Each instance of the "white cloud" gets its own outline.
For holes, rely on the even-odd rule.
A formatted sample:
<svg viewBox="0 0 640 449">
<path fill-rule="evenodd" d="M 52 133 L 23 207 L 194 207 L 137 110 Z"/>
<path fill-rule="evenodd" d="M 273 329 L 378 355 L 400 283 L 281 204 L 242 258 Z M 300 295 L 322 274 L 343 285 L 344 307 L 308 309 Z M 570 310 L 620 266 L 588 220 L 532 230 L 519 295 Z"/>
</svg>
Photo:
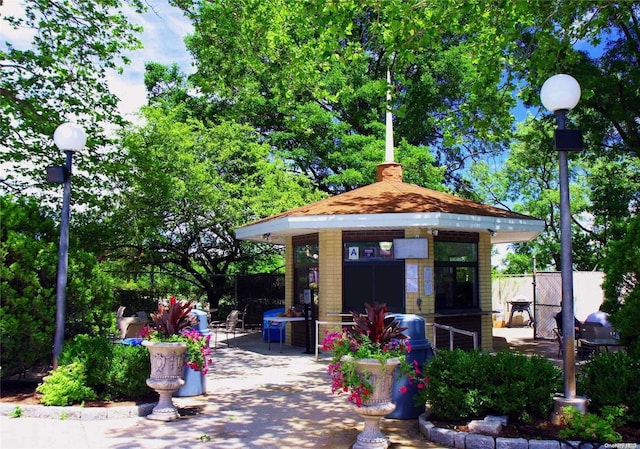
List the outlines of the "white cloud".
<svg viewBox="0 0 640 449">
<path fill-rule="evenodd" d="M 3 20 L 7 17 L 25 18 L 23 3 L 21 0 L 4 0 L 4 2 L 0 2 L 0 48 L 5 48 L 5 42 L 10 42 L 16 49 L 28 49 L 36 32 L 34 29 L 24 27 L 24 28 L 15 29 Z"/>
<path fill-rule="evenodd" d="M 144 66 L 146 62 L 156 62 L 167 65 L 177 63 L 183 72 L 188 73 L 193 72 L 191 57 L 186 48 L 184 42 L 184 37 L 193 31 L 190 21 L 184 17 L 179 9 L 171 6 L 164 2 L 156 2 L 151 10 L 142 15 L 136 14 L 131 11 L 127 14 L 132 22 L 139 24 L 145 29 L 140 37 L 144 48 L 134 52 L 128 52 L 127 55 L 133 63 L 125 67 L 122 75 L 112 72 L 107 79 L 111 91 L 120 98 L 120 111 L 130 119 L 137 110 L 146 103 L 146 92 L 144 84 Z"/>
</svg>

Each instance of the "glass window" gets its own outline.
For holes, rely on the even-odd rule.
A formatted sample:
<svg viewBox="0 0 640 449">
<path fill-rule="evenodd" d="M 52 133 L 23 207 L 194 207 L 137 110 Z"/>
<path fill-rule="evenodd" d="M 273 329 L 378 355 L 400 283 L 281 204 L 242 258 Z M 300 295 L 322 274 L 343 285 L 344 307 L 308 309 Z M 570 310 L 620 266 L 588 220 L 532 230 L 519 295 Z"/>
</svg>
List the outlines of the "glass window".
<svg viewBox="0 0 640 449">
<path fill-rule="evenodd" d="M 317 263 L 318 259 L 318 244 L 307 244 L 303 245 L 295 245 L 295 263 L 296 265 Z"/>
<path fill-rule="evenodd" d="M 437 241 L 434 243 L 435 261 L 450 262 L 477 262 L 477 244 L 468 242 L 443 242 Z"/>
<path fill-rule="evenodd" d="M 436 241 L 434 245 L 435 260 L 434 275 L 436 295 L 435 300 L 435 308 L 436 312 L 456 311 L 468 309 L 475 309 L 479 308 L 478 288 L 477 243 L 464 242 L 440 242 Z"/>
<path fill-rule="evenodd" d="M 305 297 L 309 298 L 314 308 L 314 317 L 318 315 L 315 310 L 318 304 L 319 275 L 318 262 L 318 243 L 312 243 L 308 244 L 294 245 L 295 258 L 294 263 L 294 305 L 301 310 L 305 301 Z"/>
</svg>

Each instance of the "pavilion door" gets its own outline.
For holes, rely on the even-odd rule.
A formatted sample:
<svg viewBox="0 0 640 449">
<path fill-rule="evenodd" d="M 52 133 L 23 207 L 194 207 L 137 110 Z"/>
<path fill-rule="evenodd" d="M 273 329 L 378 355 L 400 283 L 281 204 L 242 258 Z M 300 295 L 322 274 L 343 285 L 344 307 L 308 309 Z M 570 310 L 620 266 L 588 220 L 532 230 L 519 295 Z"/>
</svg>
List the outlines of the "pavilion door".
<svg viewBox="0 0 640 449">
<path fill-rule="evenodd" d="M 367 262 L 345 263 L 343 269 L 343 311 L 347 313 L 353 311 L 364 312 L 364 302 L 372 304 L 375 302 L 386 303 L 390 312 L 405 313 L 404 289 L 405 281 L 405 272 L 404 261 L 394 261 L 392 262 Z"/>
</svg>

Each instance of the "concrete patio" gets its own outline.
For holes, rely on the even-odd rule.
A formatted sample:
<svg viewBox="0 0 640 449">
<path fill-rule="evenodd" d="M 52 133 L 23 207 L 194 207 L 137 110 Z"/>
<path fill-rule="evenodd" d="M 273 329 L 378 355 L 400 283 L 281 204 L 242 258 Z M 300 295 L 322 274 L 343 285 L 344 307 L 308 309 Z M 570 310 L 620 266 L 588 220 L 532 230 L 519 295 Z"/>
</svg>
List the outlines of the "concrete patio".
<svg viewBox="0 0 640 449">
<path fill-rule="evenodd" d="M 324 355 L 316 362 L 313 354 L 303 354 L 304 348 L 284 346 L 281 354 L 277 343 L 269 345 L 262 340 L 262 333 L 238 334 L 231 347 L 219 342 L 208 378 L 207 395 L 173 399 L 182 414 L 181 419 L 167 423 L 152 421 L 139 417 L 119 419 L 81 420 L 21 417 L 9 418 L 5 407 L 0 418 L 1 435 L 0 445 L 3 449 L 26 448 L 218 448 L 222 449 L 259 448 L 318 448 L 347 449 L 352 445 L 363 424 L 357 414 L 352 411 L 344 396 L 332 395 L 327 374 L 328 356 Z M 495 349 L 556 356 L 557 350 L 556 342 L 533 340 L 531 328 L 496 328 L 494 332 Z M 417 420 L 383 419 L 381 428 L 391 441 L 390 449 L 435 448 L 440 446 L 425 440 L 419 430 Z"/>
</svg>

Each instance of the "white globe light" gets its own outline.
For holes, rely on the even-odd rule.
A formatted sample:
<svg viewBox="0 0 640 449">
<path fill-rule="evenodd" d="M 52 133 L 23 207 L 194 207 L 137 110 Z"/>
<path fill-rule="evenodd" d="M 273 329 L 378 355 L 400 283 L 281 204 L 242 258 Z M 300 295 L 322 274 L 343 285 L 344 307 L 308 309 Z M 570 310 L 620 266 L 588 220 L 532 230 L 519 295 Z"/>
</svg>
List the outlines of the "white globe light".
<svg viewBox="0 0 640 449">
<path fill-rule="evenodd" d="M 548 110 L 552 112 L 560 110 L 569 110 L 575 107 L 580 100 L 581 90 L 579 83 L 571 76 L 566 74 L 557 74 L 546 80 L 541 89 L 540 96 L 543 106 Z"/>
<path fill-rule="evenodd" d="M 86 141 L 86 135 L 83 128 L 77 124 L 69 123 L 65 123 L 58 126 L 55 131 L 53 136 L 56 146 L 62 151 L 72 151 L 76 152 L 81 150 L 85 147 Z"/>
</svg>

